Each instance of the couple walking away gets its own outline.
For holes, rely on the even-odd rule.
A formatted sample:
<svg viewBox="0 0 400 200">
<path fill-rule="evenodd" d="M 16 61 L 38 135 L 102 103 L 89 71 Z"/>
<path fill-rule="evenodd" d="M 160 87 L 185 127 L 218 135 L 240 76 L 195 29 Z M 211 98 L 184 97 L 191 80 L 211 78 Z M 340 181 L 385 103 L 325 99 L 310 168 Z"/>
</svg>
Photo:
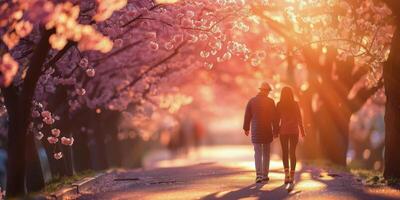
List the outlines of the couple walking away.
<svg viewBox="0 0 400 200">
<path fill-rule="evenodd" d="M 261 87 L 259 88 L 260 92 L 248 102 L 245 113 L 243 128 L 246 136 L 248 136 L 251 126 L 251 138 L 254 148 L 255 154 L 254 154 L 256 170 L 256 183 L 270 180 L 268 176 L 270 159 L 270 145 L 274 138 L 280 138 L 282 150 L 282 157 L 285 174 L 285 184 L 292 183 L 293 184 L 296 164 L 296 147 L 300 133 L 303 138 L 305 135 L 300 109 L 298 103 L 295 101 L 292 89 L 288 87 L 283 87 L 279 103 L 275 106 L 275 101 L 267 96 L 272 89 L 268 83 L 262 83 Z M 289 162 L 290 164 L 290 172 L 289 169 Z"/>
</svg>

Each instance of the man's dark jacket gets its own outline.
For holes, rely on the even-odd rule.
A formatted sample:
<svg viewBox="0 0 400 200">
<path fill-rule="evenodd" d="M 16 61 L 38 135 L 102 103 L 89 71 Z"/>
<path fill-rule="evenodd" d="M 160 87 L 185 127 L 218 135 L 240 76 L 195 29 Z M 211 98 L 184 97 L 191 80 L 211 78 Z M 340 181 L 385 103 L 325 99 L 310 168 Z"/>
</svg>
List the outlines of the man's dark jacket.
<svg viewBox="0 0 400 200">
<path fill-rule="evenodd" d="M 251 125 L 251 133 L 252 143 L 263 143 L 263 144 L 272 142 L 273 138 L 273 133 L 277 134 L 279 126 L 279 121 L 278 115 L 274 101 L 265 93 L 260 93 L 251 99 L 250 100 L 247 105 L 244 120 L 243 128 L 246 132 L 250 130 L 250 123 Z"/>
</svg>

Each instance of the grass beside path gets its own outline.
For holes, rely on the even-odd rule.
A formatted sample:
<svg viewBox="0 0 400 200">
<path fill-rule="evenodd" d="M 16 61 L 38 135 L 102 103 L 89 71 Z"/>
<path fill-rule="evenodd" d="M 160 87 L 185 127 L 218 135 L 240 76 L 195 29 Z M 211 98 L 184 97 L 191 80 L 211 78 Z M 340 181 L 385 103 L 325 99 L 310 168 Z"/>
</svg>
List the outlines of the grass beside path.
<svg viewBox="0 0 400 200">
<path fill-rule="evenodd" d="M 95 174 L 99 172 L 99 171 L 88 170 L 86 171 L 80 172 L 72 176 L 57 177 L 53 178 L 53 180 L 46 184 L 45 188 L 40 192 L 43 194 L 50 194 L 57 191 L 64 187 L 69 186 L 72 184 L 85 178 L 88 177 L 94 176 Z"/>
<path fill-rule="evenodd" d="M 20 197 L 12 198 L 9 200 L 20 199 L 35 199 L 39 196 L 46 196 L 51 194 L 63 188 L 64 187 L 71 186 L 72 184 L 77 182 L 85 178 L 93 176 L 102 171 L 85 170 L 87 171 L 79 172 L 72 176 L 54 177 L 50 182 L 46 184 L 44 188 L 40 191 L 27 194 L 28 195 L 24 197 Z"/>
<path fill-rule="evenodd" d="M 393 186 L 399 188 L 400 188 L 400 179 L 396 179 L 394 178 L 386 180 L 383 176 L 383 173 L 379 171 L 374 170 L 362 169 L 350 169 L 350 172 L 357 177 L 358 177 L 364 181 L 362 182 L 366 185 L 371 186 Z"/>
<path fill-rule="evenodd" d="M 310 166 L 317 166 L 327 170 L 334 170 L 342 172 L 348 172 L 355 176 L 355 177 L 365 185 L 374 187 L 375 186 L 392 186 L 399 187 L 400 189 L 400 180 L 398 179 L 390 179 L 386 180 L 383 176 L 383 173 L 380 171 L 355 167 L 349 166 L 346 167 L 337 165 L 325 160 L 307 160 L 302 162 L 305 163 L 303 164 Z"/>
</svg>

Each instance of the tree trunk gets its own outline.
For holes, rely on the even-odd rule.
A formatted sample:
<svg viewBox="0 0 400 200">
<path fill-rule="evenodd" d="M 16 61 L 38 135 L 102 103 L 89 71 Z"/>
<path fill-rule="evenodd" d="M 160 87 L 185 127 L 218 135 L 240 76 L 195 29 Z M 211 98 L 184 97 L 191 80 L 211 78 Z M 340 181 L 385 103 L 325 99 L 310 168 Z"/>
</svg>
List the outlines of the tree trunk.
<svg viewBox="0 0 400 200">
<path fill-rule="evenodd" d="M 61 145 L 60 148 L 64 155 L 63 163 L 63 169 L 61 175 L 62 176 L 73 176 L 75 173 L 74 165 L 73 150 L 71 146 L 69 146 Z M 59 126 L 62 131 L 66 137 L 71 137 L 73 136 L 72 131 L 73 133 L 72 123 L 73 125 L 74 121 L 68 114 L 68 110 L 66 109 L 63 113 L 63 119 Z M 66 103 L 68 102 L 64 102 L 62 103 Z"/>
<path fill-rule="evenodd" d="M 338 124 L 337 119 L 330 113 L 329 108 L 323 107 L 318 111 L 317 116 L 318 122 L 319 136 L 323 154 L 325 158 L 337 165 L 346 166 L 347 151 L 349 144 L 349 131 L 348 127 L 350 120 L 351 115 L 343 116 L 345 123 Z"/>
<path fill-rule="evenodd" d="M 105 144 L 107 151 L 107 159 L 109 166 L 118 167 L 122 166 L 121 165 L 122 157 L 122 153 L 120 147 L 121 143 L 118 139 L 118 131 L 120 112 L 116 111 L 112 111 L 106 110 L 101 113 L 101 120 L 102 130 L 105 131 L 104 134 L 106 138 L 105 143 Z"/>
<path fill-rule="evenodd" d="M 302 145 L 302 154 L 305 159 L 313 160 L 321 157 L 321 147 L 319 141 L 317 129 L 316 124 L 316 118 L 315 113 L 312 108 L 312 100 L 314 93 L 309 89 L 302 94 L 299 102 L 303 112 L 303 121 L 306 133 L 306 138 L 304 141 L 304 145 Z"/>
<path fill-rule="evenodd" d="M 383 71 L 385 92 L 387 99 L 386 103 L 385 116 L 385 161 L 384 178 L 400 178 L 400 161 L 399 150 L 398 146 L 400 145 L 400 77 L 399 79 L 400 71 L 400 30 L 398 27 L 394 34 L 391 46 L 391 51 L 389 57 L 387 61 L 384 65 Z"/>
<path fill-rule="evenodd" d="M 89 169 L 93 169 L 91 163 L 93 159 L 91 156 L 89 146 L 89 138 L 87 130 L 89 122 L 91 117 L 89 114 L 91 111 L 87 108 L 83 108 L 78 111 L 72 116 L 75 122 L 71 125 L 73 126 L 72 133 L 75 140 L 72 149 L 73 159 L 74 165 L 76 172 L 81 172 Z"/>
<path fill-rule="evenodd" d="M 26 173 L 26 184 L 27 192 L 35 192 L 40 190 L 44 187 L 45 183 L 45 180 L 43 175 L 42 164 L 38 154 L 39 153 L 35 143 L 35 139 L 36 139 L 32 133 L 29 133 L 25 135 L 26 141 L 25 143 L 26 147 L 25 153 L 26 165 L 25 169 Z"/>
<path fill-rule="evenodd" d="M 108 168 L 108 164 L 106 155 L 107 155 L 106 151 L 105 136 L 105 131 L 100 124 L 104 123 L 108 123 L 106 122 L 105 122 L 100 119 L 100 115 L 96 113 L 93 111 L 91 111 L 91 116 L 93 117 L 92 119 L 91 126 L 94 130 L 93 138 L 92 142 L 93 146 L 92 150 L 93 156 L 95 162 L 94 168 L 97 170 L 103 170 L 107 168 Z"/>
<path fill-rule="evenodd" d="M 61 145 L 60 148 L 64 155 L 63 159 L 62 160 L 62 166 L 60 166 L 62 170 L 60 170 L 60 175 L 63 176 L 73 176 L 75 173 L 74 162 L 72 148 L 73 147 L 69 146 Z M 67 137 L 71 137 L 73 135 L 69 133 L 67 136 Z"/>
<path fill-rule="evenodd" d="M 19 150 L 19 146 L 15 146 L 18 141 L 24 141 L 21 139 L 16 137 L 15 133 L 17 133 L 18 129 L 18 122 L 17 113 L 18 103 L 17 105 L 18 99 L 17 89 L 13 86 L 9 86 L 8 88 L 2 89 L 4 92 L 5 102 L 5 106 L 6 106 L 9 119 L 8 134 L 8 147 L 7 151 L 8 155 L 7 168 L 7 195 L 11 196 L 15 196 L 17 194 L 22 194 L 26 192 L 25 184 L 24 167 L 24 159 L 18 159 L 18 150 L 19 152 L 19 158 L 24 158 L 23 153 L 24 151 Z M 21 171 L 23 173 L 17 173 Z"/>
<path fill-rule="evenodd" d="M 29 123 L 31 119 L 31 112 L 33 96 L 35 91 L 37 82 L 42 72 L 42 67 L 51 47 L 48 41 L 50 36 L 55 30 L 50 31 L 44 31 L 40 40 L 30 61 L 26 77 L 23 83 L 22 91 L 17 100 L 17 108 L 7 107 L 8 111 L 15 112 L 15 114 L 10 120 L 10 128 L 8 134 L 8 153 L 7 174 L 7 196 L 10 197 L 25 194 L 26 192 L 26 182 L 25 178 L 26 174 L 26 159 L 32 159 L 25 157 L 26 149 L 26 140 Z"/>
<path fill-rule="evenodd" d="M 90 153 L 89 146 L 88 137 L 86 132 L 82 132 L 78 130 L 72 133 L 75 140 L 74 143 L 72 147 L 72 155 L 74 165 L 74 169 L 76 172 L 80 172 L 92 169 L 91 165 L 91 161 L 92 159 Z"/>
<path fill-rule="evenodd" d="M 69 115 L 68 104 L 68 88 L 65 86 L 58 86 L 54 95 L 47 98 L 47 109 L 52 111 L 55 115 L 61 116 L 61 120 L 56 122 L 53 126 L 57 127 L 61 130 L 62 136 L 71 137 L 73 131 L 74 125 L 77 120 L 74 121 Z M 72 147 L 59 144 L 56 145 L 57 150 L 61 150 L 63 153 L 63 159 L 59 160 L 53 159 L 54 149 L 54 145 L 44 142 L 45 147 L 47 155 L 50 159 L 49 159 L 51 170 L 52 175 L 55 177 L 71 176 L 75 173 L 73 164 L 72 151 Z M 51 132 L 51 127 L 46 127 L 41 131 L 47 132 Z"/>
</svg>

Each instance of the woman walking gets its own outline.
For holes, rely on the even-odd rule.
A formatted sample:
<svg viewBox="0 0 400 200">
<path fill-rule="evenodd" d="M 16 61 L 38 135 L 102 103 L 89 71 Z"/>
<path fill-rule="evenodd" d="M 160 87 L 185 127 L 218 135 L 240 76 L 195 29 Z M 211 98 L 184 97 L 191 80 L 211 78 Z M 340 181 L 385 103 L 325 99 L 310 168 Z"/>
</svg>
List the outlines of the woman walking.
<svg viewBox="0 0 400 200">
<path fill-rule="evenodd" d="M 285 87 L 282 89 L 280 101 L 277 105 L 277 110 L 279 117 L 280 125 L 279 132 L 282 150 L 282 158 L 284 167 L 285 175 L 285 184 L 292 183 L 294 182 L 294 177 L 296 165 L 296 147 L 298 142 L 299 134 L 303 137 L 305 137 L 305 133 L 303 125 L 302 120 L 300 109 L 298 103 L 294 99 L 294 97 L 292 89 L 288 87 Z M 289 164 L 289 157 L 290 159 L 290 167 Z"/>
</svg>

